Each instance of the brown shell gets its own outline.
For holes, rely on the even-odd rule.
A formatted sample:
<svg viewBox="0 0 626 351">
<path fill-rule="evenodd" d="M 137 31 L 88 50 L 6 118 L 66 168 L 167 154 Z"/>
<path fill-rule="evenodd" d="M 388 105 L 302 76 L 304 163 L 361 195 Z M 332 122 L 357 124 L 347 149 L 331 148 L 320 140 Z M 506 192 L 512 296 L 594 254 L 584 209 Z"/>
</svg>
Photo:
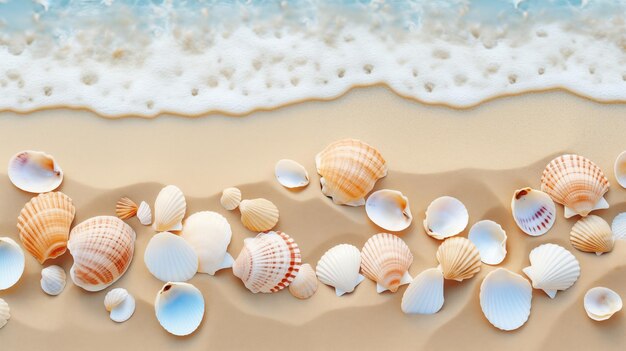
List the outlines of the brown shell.
<svg viewBox="0 0 626 351">
<path fill-rule="evenodd" d="M 134 201 L 127 197 L 122 197 L 116 204 L 116 214 L 120 219 L 125 220 L 133 217 L 137 214 L 138 206 Z"/>
</svg>

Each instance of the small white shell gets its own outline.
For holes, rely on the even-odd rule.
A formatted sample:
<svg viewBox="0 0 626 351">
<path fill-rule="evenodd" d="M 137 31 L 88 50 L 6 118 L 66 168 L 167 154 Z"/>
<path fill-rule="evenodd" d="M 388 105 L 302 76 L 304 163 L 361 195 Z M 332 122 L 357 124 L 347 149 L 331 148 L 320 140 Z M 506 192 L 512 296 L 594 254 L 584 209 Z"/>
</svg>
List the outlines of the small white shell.
<svg viewBox="0 0 626 351">
<path fill-rule="evenodd" d="M 186 240 L 179 236 L 168 232 L 163 232 L 155 235 L 151 238 L 146 248 L 144 255 L 144 261 L 149 271 L 158 279 L 165 282 L 171 281 L 182 282 L 189 280 L 194 276 L 198 269 L 198 257 L 194 249 Z"/>
<path fill-rule="evenodd" d="M 179 336 L 184 336 L 193 333 L 199 326 L 202 321 L 205 311 L 205 305 L 202 292 L 192 285 L 187 283 L 167 282 L 158 293 L 155 302 L 155 311 L 157 319 L 163 328 L 172 334 Z"/>
<path fill-rule="evenodd" d="M 193 214 L 186 219 L 183 230 L 180 236 L 188 242 L 194 249 L 199 259 L 198 272 L 214 275 L 217 270 L 232 267 L 233 261 L 233 257 L 226 251 L 231 241 L 232 233 L 231 228 L 227 220 L 221 215 L 215 212 L 209 211 L 201 211 Z"/>
<path fill-rule="evenodd" d="M 12 183 L 18 188 L 27 192 L 34 193 L 43 193 L 52 191 L 60 186 L 63 180 L 63 172 L 52 156 L 43 152 L 35 151 L 22 151 L 13 156 L 9 161 L 8 170 L 8 175 Z"/>
<path fill-rule="evenodd" d="M 507 331 L 514 330 L 525 324 L 529 317 L 531 309 L 532 291 L 530 283 L 520 275 L 503 268 L 498 268 L 487 275 L 483 281 L 480 288 L 480 302 L 481 308 L 485 316 L 493 326 L 499 329 Z"/>
<path fill-rule="evenodd" d="M 0 290 L 4 290 L 10 288 L 18 282 L 24 272 L 25 262 L 24 254 L 21 248 L 13 239 L 6 237 L 0 237 Z"/>
<path fill-rule="evenodd" d="M 4 299 L 0 298 L 0 329 L 5 326 L 10 318 L 10 308 L 8 304 Z"/>
<path fill-rule="evenodd" d="M 525 233 L 532 236 L 539 236 L 548 232 L 556 221 L 556 205 L 549 195 L 541 191 L 529 188 L 524 188 L 516 191 L 513 196 L 511 204 L 512 213 L 517 226 Z"/>
<path fill-rule="evenodd" d="M 626 212 L 624 212 L 619 214 L 614 218 L 612 222 L 611 229 L 613 233 L 613 236 L 614 240 L 626 240 Z"/>
<path fill-rule="evenodd" d="M 347 293 L 351 293 L 365 278 L 359 273 L 361 262 L 361 253 L 355 246 L 347 244 L 341 244 L 332 248 L 325 253 L 318 262 L 316 268 L 316 273 L 319 280 L 323 283 L 334 287 L 337 296 L 341 296 Z"/>
<path fill-rule="evenodd" d="M 584 298 L 584 307 L 589 317 L 590 318 L 597 321 L 601 321 L 609 319 L 612 315 L 622 309 L 623 305 L 621 297 L 614 291 L 605 287 L 595 287 L 587 291 Z"/>
<path fill-rule="evenodd" d="M 106 310 L 110 312 L 110 319 L 118 323 L 122 323 L 129 319 L 134 314 L 136 303 L 134 297 L 128 293 L 126 289 L 120 288 L 110 290 L 105 297 L 104 303 Z"/>
<path fill-rule="evenodd" d="M 279 210 L 271 201 L 261 198 L 246 200 L 241 201 L 239 207 L 241 214 L 241 223 L 248 229 L 255 232 L 263 232 L 268 231 L 275 227 L 279 219 Z"/>
<path fill-rule="evenodd" d="M 241 192 L 238 188 L 230 187 L 231 188 L 224 189 L 221 196 L 220 201 L 221 205 L 227 210 L 231 211 L 237 208 L 241 202 L 242 196 Z"/>
<path fill-rule="evenodd" d="M 299 271 L 295 278 L 289 286 L 289 290 L 292 295 L 297 298 L 302 299 L 307 299 L 314 295 L 317 290 L 318 286 L 318 282 L 316 274 L 312 267 L 308 264 L 301 264 Z"/>
<path fill-rule="evenodd" d="M 482 262 L 491 265 L 496 265 L 502 262 L 506 256 L 507 252 L 506 247 L 507 236 L 506 233 L 498 223 L 490 220 L 483 220 L 474 224 L 470 230 L 468 238 L 479 250 Z"/>
<path fill-rule="evenodd" d="M 63 268 L 53 265 L 43 269 L 41 273 L 42 277 L 40 282 L 42 290 L 49 295 L 55 296 L 60 294 L 64 289 L 66 285 L 66 274 Z"/>
<path fill-rule="evenodd" d="M 614 171 L 618 184 L 624 188 L 626 188 L 626 151 L 623 151 L 617 158 L 614 165 Z"/>
<path fill-rule="evenodd" d="M 523 272 L 530 278 L 535 289 L 542 289 L 550 298 L 554 298 L 558 290 L 565 290 L 572 286 L 577 280 L 580 275 L 580 266 L 578 261 L 572 253 L 559 245 L 548 243 L 539 246 L 533 249 L 529 255 L 531 266 L 524 268 Z"/>
<path fill-rule="evenodd" d="M 178 231 L 182 230 L 182 223 L 186 210 L 186 202 L 183 192 L 177 187 L 173 185 L 168 185 L 160 191 L 155 202 L 155 212 L 154 229 L 157 231 Z"/>
<path fill-rule="evenodd" d="M 283 186 L 287 188 L 298 188 L 307 186 L 309 183 L 309 177 L 307 172 L 305 168 L 301 165 L 295 161 L 288 159 L 281 159 L 276 163 L 275 168 L 275 175 L 279 183 Z"/>
<path fill-rule="evenodd" d="M 140 223 L 145 226 L 148 226 L 152 224 L 152 213 L 149 204 L 144 201 L 142 201 L 139 206 L 136 215 Z"/>
<path fill-rule="evenodd" d="M 402 311 L 407 314 L 435 314 L 441 309 L 444 303 L 444 279 L 442 271 L 436 268 L 429 268 L 417 275 L 409 285 L 403 295 L 401 306 Z"/>
<path fill-rule="evenodd" d="M 408 198 L 399 191 L 384 189 L 375 192 L 370 195 L 366 202 L 366 212 L 370 220 L 383 229 L 390 231 L 401 231 L 407 228 L 412 223 L 412 216 Z"/>
<path fill-rule="evenodd" d="M 448 196 L 444 196 L 436 199 L 429 205 L 426 211 L 426 217 L 423 224 L 427 234 L 439 240 L 441 240 L 461 233 L 467 226 L 469 220 L 469 216 L 466 208 L 462 202 L 453 197 Z"/>
</svg>

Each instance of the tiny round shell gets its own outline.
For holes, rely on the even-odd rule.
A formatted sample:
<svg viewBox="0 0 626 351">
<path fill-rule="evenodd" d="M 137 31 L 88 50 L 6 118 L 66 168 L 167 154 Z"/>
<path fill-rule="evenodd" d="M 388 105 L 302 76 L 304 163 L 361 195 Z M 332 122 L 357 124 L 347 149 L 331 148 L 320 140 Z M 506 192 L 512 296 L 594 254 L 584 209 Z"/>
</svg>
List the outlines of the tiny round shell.
<svg viewBox="0 0 626 351">
<path fill-rule="evenodd" d="M 319 260 L 316 267 L 316 274 L 320 282 L 335 288 L 336 295 L 341 296 L 347 293 L 353 292 L 357 285 L 363 281 L 364 277 L 359 273 L 361 262 L 361 253 L 355 246 L 347 244 L 339 244 L 328 250 Z"/>
<path fill-rule="evenodd" d="M 182 223 L 186 210 L 186 201 L 183 192 L 177 187 L 173 185 L 168 185 L 160 191 L 155 202 L 154 229 L 159 232 L 170 231 L 178 231 L 182 230 Z"/>
<path fill-rule="evenodd" d="M 614 244 L 614 238 L 610 227 L 606 221 L 600 217 L 594 215 L 590 215 L 580 219 L 576 223 L 572 228 L 570 234 L 570 243 L 577 249 L 584 252 L 594 252 L 598 255 L 612 251 Z"/>
<path fill-rule="evenodd" d="M 144 201 L 142 201 L 139 206 L 136 215 L 140 223 L 145 226 L 148 226 L 152 224 L 152 212 L 150 206 Z"/>
<path fill-rule="evenodd" d="M 532 290 L 530 283 L 520 275 L 503 268 L 498 268 L 487 275 L 483 281 L 480 288 L 480 306 L 485 316 L 494 327 L 505 331 L 509 331 L 517 329 L 526 323 L 530 315 L 531 310 Z"/>
<path fill-rule="evenodd" d="M 201 323 L 205 313 L 205 305 L 203 296 L 200 290 L 188 283 L 168 282 L 161 289 L 157 294 L 155 301 L 155 313 L 158 321 L 165 330 L 174 335 L 183 336 L 191 334 L 198 328 Z"/>
<path fill-rule="evenodd" d="M 415 277 L 409 285 L 403 295 L 401 306 L 402 311 L 407 314 L 435 314 L 441 309 L 444 303 L 444 280 L 443 273 L 438 268 L 430 268 L 422 272 Z"/>
<path fill-rule="evenodd" d="M 388 290 L 395 293 L 401 285 L 408 284 L 412 281 L 412 277 L 408 274 L 408 270 L 413 261 L 413 256 L 409 248 L 403 240 L 397 236 L 387 233 L 381 233 L 373 236 L 366 242 L 361 252 L 361 267 L 363 275 L 377 283 L 377 292 L 382 292 Z"/>
<path fill-rule="evenodd" d="M 302 264 L 300 268 L 299 272 L 289 286 L 289 290 L 292 295 L 297 298 L 302 299 L 307 299 L 314 295 L 317 290 L 318 286 L 318 282 L 316 274 L 312 267 L 308 264 Z"/>
<path fill-rule="evenodd" d="M 524 188 L 515 191 L 511 203 L 512 214 L 517 225 L 524 233 L 533 236 L 539 236 L 548 232 L 556 221 L 556 207 L 553 200 L 545 193 L 541 191 L 528 188 Z"/>
<path fill-rule="evenodd" d="M 460 281 L 471 278 L 481 270 L 481 260 L 479 251 L 471 241 L 462 237 L 453 237 L 445 240 L 439 247 L 436 254 L 437 259 L 439 263 L 439 267 L 442 271 L 445 279 Z"/>
<path fill-rule="evenodd" d="M 8 304 L 4 299 L 0 298 L 0 329 L 4 327 L 8 322 L 10 318 L 10 308 Z"/>
<path fill-rule="evenodd" d="M 134 313 L 136 304 L 134 297 L 125 289 L 119 287 L 108 292 L 104 300 L 105 309 L 110 312 L 110 319 L 118 323 L 126 322 Z"/>
<path fill-rule="evenodd" d="M 24 191 L 32 193 L 44 193 L 52 191 L 60 186 L 63 180 L 63 172 L 60 166 L 55 161 L 53 157 L 43 152 L 29 150 L 20 152 L 15 155 L 10 159 L 8 167 L 8 176 L 12 183 L 18 188 Z"/>
<path fill-rule="evenodd" d="M 623 151 L 617 158 L 614 165 L 614 171 L 617 181 L 621 187 L 626 188 L 626 151 Z"/>
<path fill-rule="evenodd" d="M 231 211 L 237 208 L 240 204 L 242 197 L 242 193 L 238 188 L 234 187 L 230 187 L 223 190 L 220 200 L 221 205 L 227 210 Z"/>
<path fill-rule="evenodd" d="M 246 200 L 241 201 L 239 207 L 241 214 L 241 223 L 248 229 L 255 232 L 261 232 L 268 231 L 275 227 L 279 219 L 279 209 L 270 201 L 259 197 L 258 199 Z"/>
<path fill-rule="evenodd" d="M 42 269 L 41 273 L 42 277 L 40 282 L 42 290 L 47 294 L 53 296 L 59 295 L 64 289 L 66 285 L 66 274 L 63 268 L 53 265 Z"/>
<path fill-rule="evenodd" d="M 197 254 L 193 248 L 186 240 L 179 236 L 168 232 L 162 232 L 153 236 L 148 243 L 144 253 L 144 261 L 151 274 L 158 279 L 164 282 L 172 281 L 181 282 L 187 281 L 193 277 L 198 269 L 199 262 Z"/>
<path fill-rule="evenodd" d="M 596 321 L 603 321 L 609 319 L 614 314 L 622 309 L 623 305 L 621 297 L 614 291 L 605 287 L 595 287 L 589 290 L 588 290 L 584 297 L 584 307 L 589 317 L 590 318 Z"/>
<path fill-rule="evenodd" d="M 16 284 L 20 279 L 24 271 L 25 261 L 24 253 L 20 247 L 13 239 L 6 237 L 0 237 L 0 290 L 4 290 L 9 288 Z"/>
<path fill-rule="evenodd" d="M 480 254 L 482 262 L 491 265 L 496 265 L 502 262 L 506 256 L 507 252 L 506 247 L 507 235 L 503 228 L 496 222 L 489 220 L 483 220 L 474 224 L 470 230 L 468 238 L 477 248 Z"/>
<path fill-rule="evenodd" d="M 444 196 L 436 199 L 429 205 L 426 211 L 426 217 L 423 222 L 424 227 L 428 235 L 439 240 L 441 240 L 461 233 L 467 226 L 469 220 L 469 216 L 466 208 L 462 202 L 453 197 L 448 196 Z"/>
<path fill-rule="evenodd" d="M 133 217 L 137 214 L 138 206 L 134 201 L 127 197 L 122 197 L 116 204 L 116 213 L 117 217 L 123 220 L 129 219 Z"/>
<path fill-rule="evenodd" d="M 572 286 L 577 280 L 580 275 L 580 266 L 578 261 L 572 253 L 558 245 L 549 243 L 538 246 L 531 251 L 529 255 L 531 266 L 524 268 L 523 271 L 531 280 L 532 284 L 535 289 L 542 289 L 550 298 L 554 298 L 558 290 L 565 290 Z"/>
<path fill-rule="evenodd" d="M 408 198 L 398 191 L 394 190 L 383 189 L 372 193 L 367 199 L 365 208 L 369 219 L 377 225 L 385 230 L 397 232 L 406 229 L 412 223 L 412 216 Z"/>
<path fill-rule="evenodd" d="M 309 183 L 309 177 L 307 172 L 305 168 L 301 165 L 295 161 L 288 159 L 281 159 L 276 163 L 275 168 L 275 176 L 279 183 L 283 186 L 287 188 L 299 188 L 307 186 Z"/>
</svg>

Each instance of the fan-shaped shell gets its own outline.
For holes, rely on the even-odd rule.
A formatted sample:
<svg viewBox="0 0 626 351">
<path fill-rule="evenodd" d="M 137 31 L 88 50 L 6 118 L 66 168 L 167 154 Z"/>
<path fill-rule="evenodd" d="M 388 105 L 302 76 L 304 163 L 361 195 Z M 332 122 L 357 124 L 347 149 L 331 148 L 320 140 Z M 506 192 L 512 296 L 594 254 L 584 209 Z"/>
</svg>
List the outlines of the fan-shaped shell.
<svg viewBox="0 0 626 351">
<path fill-rule="evenodd" d="M 570 235 L 570 241 L 575 248 L 584 252 L 594 252 L 598 255 L 612 251 L 614 244 L 614 238 L 610 227 L 606 221 L 600 217 L 594 215 L 590 215 L 577 221 L 575 225 L 572 227 Z"/>
<path fill-rule="evenodd" d="M 297 298 L 302 299 L 307 299 L 314 295 L 317 290 L 318 286 L 318 282 L 316 274 L 312 267 L 308 264 L 302 264 L 298 273 L 294 279 L 289 286 L 289 290 L 292 295 Z"/>
<path fill-rule="evenodd" d="M 23 251 L 15 241 L 7 237 L 0 237 L 0 290 L 8 289 L 17 283 L 23 274 L 25 265 L 25 259 Z"/>
<path fill-rule="evenodd" d="M 0 329 L 5 326 L 8 322 L 10 318 L 10 308 L 8 304 L 4 299 L 0 298 Z"/>
<path fill-rule="evenodd" d="M 192 246 L 198 257 L 199 261 L 198 272 L 214 275 L 217 270 L 232 267 L 233 262 L 233 258 L 226 250 L 231 241 L 232 233 L 231 228 L 227 220 L 221 215 L 215 212 L 208 211 L 204 211 L 193 214 L 186 219 L 181 236 L 184 239 Z"/>
<path fill-rule="evenodd" d="M 289 188 L 298 188 L 306 186 L 309 184 L 309 178 L 308 173 L 304 167 L 295 161 L 288 159 L 281 159 L 276 163 L 275 168 L 275 175 L 279 183 L 283 186 Z"/>
<path fill-rule="evenodd" d="M 506 331 L 514 330 L 525 324 L 529 317 L 531 309 L 532 291 L 530 283 L 520 275 L 503 268 L 498 268 L 487 275 L 483 281 L 480 288 L 480 305 L 485 316 L 489 321 L 493 325 L 497 328 Z"/>
<path fill-rule="evenodd" d="M 572 253 L 558 245 L 549 243 L 538 246 L 531 251 L 529 255 L 531 266 L 524 268 L 523 271 L 531 280 L 533 288 L 538 289 L 542 289 L 550 298 L 554 298 L 558 290 L 565 290 L 572 286 L 577 280 L 580 275 L 580 266 L 578 261 Z"/>
<path fill-rule="evenodd" d="M 139 206 L 136 215 L 138 219 L 142 225 L 148 226 L 152 224 L 152 214 L 150 206 L 144 201 L 142 201 Z"/>
<path fill-rule="evenodd" d="M 137 214 L 138 206 L 134 201 L 127 197 L 122 197 L 116 204 L 116 214 L 119 219 L 125 220 L 133 217 Z"/>
<path fill-rule="evenodd" d="M 426 217 L 423 223 L 426 233 L 430 236 L 440 240 L 459 234 L 466 228 L 469 220 L 469 216 L 467 210 L 462 202 L 453 197 L 448 196 L 444 196 L 436 199 L 429 205 L 426 211 Z"/>
<path fill-rule="evenodd" d="M 204 316 L 205 310 L 205 305 L 203 296 L 200 290 L 189 283 L 167 282 L 158 293 L 155 302 L 155 311 L 157 319 L 163 328 L 173 335 L 182 336 L 188 335 L 194 332 L 199 326 Z"/>
<path fill-rule="evenodd" d="M 61 168 L 55 161 L 53 157 L 43 152 L 35 151 L 22 151 L 13 156 L 9 161 L 8 170 L 8 176 L 12 183 L 18 188 L 24 191 L 32 193 L 43 193 L 52 191 L 61 185 L 63 178 L 63 172 Z"/>
<path fill-rule="evenodd" d="M 239 207 L 241 214 L 241 220 L 243 225 L 249 230 L 257 232 L 262 232 L 271 230 L 277 223 L 279 219 L 279 209 L 270 201 L 259 197 L 258 199 L 246 200 L 241 201 Z"/>
<path fill-rule="evenodd" d="M 377 180 L 387 175 L 387 167 L 386 162 L 378 150 L 371 146 L 361 141 L 353 139 L 344 139 L 333 142 L 316 156 L 316 165 L 317 171 L 321 176 L 320 181 L 324 195 L 332 198 L 334 203 L 340 205 L 361 206 L 365 204 L 365 197 L 373 188 Z"/>
<path fill-rule="evenodd" d="M 64 289 L 66 285 L 66 274 L 63 268 L 53 265 L 43 269 L 41 273 L 42 277 L 40 282 L 42 290 L 49 295 L 55 296 L 60 294 Z"/>
<path fill-rule="evenodd" d="M 134 230 L 127 224 L 115 216 L 97 216 L 86 220 L 73 228 L 70 234 L 68 248 L 75 262 L 70 270 L 70 276 L 76 285 L 88 291 L 100 291 L 114 283 L 126 272 L 133 258 L 136 235 Z"/>
<path fill-rule="evenodd" d="M 198 270 L 199 261 L 195 250 L 186 240 L 179 236 L 168 232 L 162 232 L 153 236 L 148 243 L 144 253 L 144 261 L 151 274 L 158 279 L 164 282 L 172 281 L 183 282 L 192 278 Z"/>
<path fill-rule="evenodd" d="M 182 223 L 186 210 L 186 202 L 183 192 L 177 187 L 173 185 L 168 185 L 161 190 L 157 197 L 155 204 L 154 229 L 157 231 L 178 231 L 182 230 Z"/>
<path fill-rule="evenodd" d="M 541 191 L 529 188 L 524 188 L 515 191 L 511 204 L 512 213 L 517 226 L 525 233 L 532 236 L 539 236 L 548 232 L 556 221 L 556 207 L 549 195 Z"/>
<path fill-rule="evenodd" d="M 239 205 L 241 201 L 242 197 L 241 191 L 238 188 L 232 187 L 223 190 L 222 195 L 220 199 L 220 202 L 223 207 L 228 210 L 232 210 L 236 209 Z"/>
<path fill-rule="evenodd" d="M 439 263 L 439 268 L 443 273 L 445 279 L 460 281 L 471 278 L 481 270 L 481 259 L 479 251 L 471 241 L 462 237 L 454 237 L 445 240 L 439 247 L 436 254 L 437 259 Z"/>
<path fill-rule="evenodd" d="M 413 256 L 405 242 L 400 238 L 394 235 L 386 233 L 381 233 L 373 236 L 365 243 L 361 253 L 361 267 L 363 275 L 377 283 L 377 292 L 382 292 L 388 290 L 392 292 L 396 292 L 400 285 L 409 284 L 413 278 L 409 275 L 408 270 L 413 260 Z"/>
<path fill-rule="evenodd" d="M 507 237 L 506 233 L 498 223 L 490 220 L 483 220 L 474 224 L 470 230 L 468 237 L 471 242 L 476 246 L 480 254 L 482 262 L 491 265 L 496 265 L 502 262 L 506 256 L 507 253 L 506 246 Z"/>
<path fill-rule="evenodd" d="M 594 320 L 599 321 L 607 320 L 614 314 L 622 309 L 623 305 L 621 297 L 614 291 L 605 287 L 595 287 L 587 291 L 584 298 L 584 307 L 589 317 Z"/>
<path fill-rule="evenodd" d="M 427 269 L 416 276 L 408 286 L 402 298 L 401 307 L 402 311 L 407 314 L 435 314 L 441 309 L 444 303 L 444 280 L 443 273 L 437 268 Z"/>
<path fill-rule="evenodd" d="M 600 168 L 591 161 L 584 157 L 576 155 L 563 155 L 554 159 L 548 164 L 543 172 L 541 182 L 541 190 L 546 193 L 556 202 L 565 206 L 565 217 L 569 218 L 576 215 L 586 216 L 593 210 L 609 208 L 609 205 L 603 197 L 605 193 L 609 190 L 609 182 Z"/>
<path fill-rule="evenodd" d="M 370 220 L 383 229 L 391 231 L 401 231 L 407 228 L 412 223 L 412 215 L 410 209 L 408 198 L 398 191 L 394 190 L 383 189 L 375 192 L 370 195 L 366 202 L 366 212 Z"/>
<path fill-rule="evenodd" d="M 301 261 L 300 249 L 295 241 L 284 232 L 273 232 L 261 233 L 254 238 L 248 238 L 244 240 L 244 246 L 241 252 L 233 264 L 233 272 L 235 276 L 239 277 L 247 288 L 254 293 L 271 293 L 279 291 L 290 285 L 299 272 Z"/>
<path fill-rule="evenodd" d="M 614 165 L 614 170 L 615 176 L 618 182 L 621 187 L 626 188 L 626 151 L 623 151 L 617 158 Z"/>
<path fill-rule="evenodd" d="M 613 233 L 613 238 L 616 240 L 626 240 L 626 212 L 625 212 L 618 214 L 613 220 L 611 225 L 611 229 Z"/>
<path fill-rule="evenodd" d="M 346 293 L 350 293 L 363 281 L 364 277 L 359 272 L 361 264 L 361 254 L 355 246 L 347 244 L 341 244 L 332 248 L 325 253 L 318 262 L 316 268 L 316 273 L 319 280 L 325 284 L 334 287 L 337 296 L 341 296 Z"/>
<path fill-rule="evenodd" d="M 118 323 L 122 323 L 129 319 L 134 314 L 136 303 L 134 298 L 126 289 L 120 288 L 116 288 L 108 292 L 104 300 L 104 304 L 107 311 L 110 312 L 110 319 Z"/>
</svg>

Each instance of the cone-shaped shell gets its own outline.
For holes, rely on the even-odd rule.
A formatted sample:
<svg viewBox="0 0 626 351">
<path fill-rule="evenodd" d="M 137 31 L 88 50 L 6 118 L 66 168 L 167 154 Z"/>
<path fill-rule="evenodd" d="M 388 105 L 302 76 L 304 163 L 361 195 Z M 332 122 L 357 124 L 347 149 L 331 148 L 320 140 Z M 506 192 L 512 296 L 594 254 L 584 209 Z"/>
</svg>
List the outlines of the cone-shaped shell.
<svg viewBox="0 0 626 351">
<path fill-rule="evenodd" d="M 276 163 L 275 168 L 275 175 L 279 183 L 283 186 L 287 188 L 298 188 L 306 186 L 309 184 L 309 178 L 308 173 L 304 167 L 295 161 L 287 159 L 281 159 Z"/>
<path fill-rule="evenodd" d="M 325 253 L 318 262 L 316 268 L 316 273 L 319 280 L 325 284 L 334 287 L 337 296 L 341 296 L 346 293 L 350 293 L 363 281 L 364 277 L 359 272 L 361 264 L 361 254 L 355 246 L 347 244 L 340 244 L 332 248 Z"/>
<path fill-rule="evenodd" d="M 366 202 L 366 212 L 370 220 L 383 229 L 391 231 L 401 231 L 407 228 L 412 223 L 412 215 L 410 209 L 408 198 L 398 191 L 394 190 L 383 189 L 375 192 L 370 195 Z"/>
<path fill-rule="evenodd" d="M 52 156 L 43 152 L 35 151 L 22 151 L 13 156 L 9 161 L 8 170 L 8 175 L 12 183 L 17 187 L 22 190 L 33 193 L 43 193 L 52 191 L 61 185 L 63 178 L 63 172 Z"/>
<path fill-rule="evenodd" d="M 572 286 L 577 280 L 580 275 L 580 266 L 578 261 L 572 253 L 558 245 L 549 243 L 538 246 L 531 251 L 529 255 L 531 266 L 524 268 L 523 271 L 531 280 L 533 288 L 538 289 L 542 289 L 550 298 L 554 298 L 558 290 L 565 290 Z"/>
<path fill-rule="evenodd" d="M 299 272 L 301 261 L 301 255 L 299 247 L 291 237 L 283 232 L 273 232 L 261 233 L 254 238 L 248 238 L 244 240 L 244 246 L 241 252 L 233 264 L 233 272 L 235 276 L 239 277 L 247 288 L 254 293 L 271 293 L 279 291 L 290 285 Z"/>
<path fill-rule="evenodd" d="M 41 287 L 44 292 L 49 295 L 55 296 L 60 294 L 64 289 L 66 285 L 66 275 L 65 271 L 60 266 L 53 265 L 43 269 L 41 273 L 42 277 L 40 281 Z"/>
<path fill-rule="evenodd" d="M 186 219 L 181 236 L 184 239 L 188 242 L 195 251 L 199 259 L 198 272 L 214 275 L 217 270 L 232 267 L 233 259 L 226 250 L 231 241 L 232 233 L 231 228 L 227 220 L 221 215 L 215 212 L 208 211 L 204 211 L 193 214 Z"/>
<path fill-rule="evenodd" d="M 76 285 L 88 291 L 100 291 L 114 283 L 126 272 L 133 258 L 136 235 L 134 230 L 127 224 L 118 218 L 111 216 L 97 216 L 86 220 L 73 228 L 70 234 L 68 248 L 75 261 L 69 274 Z"/>
<path fill-rule="evenodd" d="M 595 287 L 587 291 L 584 298 L 584 307 L 589 317 L 590 318 L 597 321 L 601 321 L 609 319 L 612 315 L 622 309 L 623 305 L 621 297 L 614 291 L 605 287 Z"/>
<path fill-rule="evenodd" d="M 614 165 L 614 170 L 615 176 L 618 182 L 621 187 L 626 188 L 626 151 L 623 151 L 617 158 Z"/>
<path fill-rule="evenodd" d="M 204 299 L 202 293 L 194 286 L 187 283 L 167 282 L 157 294 L 155 302 L 155 311 L 157 319 L 163 328 L 173 335 L 182 336 L 188 335 L 194 332 L 199 326 L 202 321 L 205 311 Z"/>
<path fill-rule="evenodd" d="M 8 304 L 4 299 L 0 298 L 0 329 L 5 326 L 8 322 L 10 318 L 10 308 Z"/>
<path fill-rule="evenodd" d="M 445 279 L 460 281 L 471 278 L 481 270 L 481 260 L 479 251 L 473 243 L 467 239 L 462 237 L 454 237 L 445 240 L 439 247 L 436 254 L 437 259 L 439 263 L 439 268 L 443 273 Z"/>
<path fill-rule="evenodd" d="M 66 195 L 60 192 L 52 192 L 38 195 L 30 200 L 23 208 L 18 218 L 17 226 L 21 240 L 26 250 L 30 253 L 42 264 L 48 259 L 56 258 L 65 253 L 71 225 L 75 215 L 75 208 L 70 198 Z"/>
<path fill-rule="evenodd" d="M 132 316 L 135 310 L 136 303 L 134 297 L 125 289 L 119 287 L 108 292 L 104 300 L 105 309 L 110 313 L 111 320 L 120 323 L 124 322 Z"/>
<path fill-rule="evenodd" d="M 427 234 L 430 236 L 440 240 L 459 234 L 466 228 L 469 220 L 469 216 L 467 210 L 462 202 L 453 197 L 448 196 L 444 196 L 436 199 L 428 206 L 423 224 Z"/>
<path fill-rule="evenodd" d="M 195 250 L 186 240 L 179 236 L 168 232 L 162 232 L 153 236 L 148 243 L 144 253 L 144 261 L 151 274 L 158 279 L 164 282 L 172 281 L 183 282 L 192 278 L 198 270 L 199 261 Z"/>
<path fill-rule="evenodd" d="M 232 187 L 223 190 L 222 195 L 220 199 L 220 202 L 223 207 L 228 210 L 232 210 L 236 209 L 239 205 L 241 201 L 242 197 L 241 191 L 238 188 Z"/>
<path fill-rule="evenodd" d="M 525 233 L 532 236 L 539 236 L 548 232 L 556 221 L 556 207 L 553 200 L 545 193 L 541 191 L 528 188 L 516 190 L 513 196 L 511 204 L 512 213 L 517 226 Z"/>
<path fill-rule="evenodd" d="M 506 246 L 507 237 L 506 233 L 498 223 L 490 220 L 483 220 L 474 224 L 470 230 L 468 237 L 471 242 L 476 246 L 480 254 L 482 262 L 491 265 L 496 265 L 502 262 L 506 256 L 507 253 Z"/>
<path fill-rule="evenodd" d="M 318 282 L 316 274 L 312 267 L 308 264 L 302 264 L 298 273 L 294 279 L 289 286 L 289 290 L 292 295 L 297 298 L 302 299 L 307 299 L 314 295 L 317 290 L 318 286 Z"/>
<path fill-rule="evenodd" d="M 377 283 L 377 292 L 382 292 L 388 290 L 392 292 L 396 292 L 401 284 L 408 284 L 412 281 L 412 277 L 408 274 L 408 270 L 413 260 L 413 256 L 405 242 L 400 238 L 394 235 L 386 233 L 381 233 L 373 236 L 365 243 L 361 253 L 361 267 L 363 275 Z"/>
<path fill-rule="evenodd" d="M 177 187 L 173 185 L 168 185 L 161 190 L 157 197 L 155 204 L 154 229 L 157 231 L 178 231 L 182 230 L 182 223 L 186 210 L 186 202 L 183 192 Z"/>
<path fill-rule="evenodd" d="M 480 288 L 480 305 L 485 316 L 489 321 L 493 325 L 497 328 L 506 331 L 514 330 L 525 324 L 529 317 L 531 309 L 532 291 L 530 283 L 520 275 L 503 268 L 498 268 L 487 275 L 483 281 Z"/>
<path fill-rule="evenodd" d="M 611 225 L 611 229 L 613 233 L 613 236 L 615 240 L 626 240 L 626 212 L 623 212 L 616 216 L 613 220 Z"/>
<path fill-rule="evenodd" d="M 435 314 L 441 309 L 444 303 L 444 280 L 443 273 L 438 268 L 432 268 L 424 271 L 417 275 L 409 285 L 404 293 L 401 304 L 402 311 L 407 314 Z"/>
<path fill-rule="evenodd" d="M 134 201 L 127 197 L 122 197 L 116 204 L 116 214 L 119 219 L 125 220 L 133 217 L 137 214 L 138 206 Z"/>
<path fill-rule="evenodd" d="M 270 201 L 259 197 L 258 199 L 246 200 L 241 201 L 239 207 L 241 214 L 241 220 L 243 225 L 249 230 L 257 232 L 262 232 L 271 230 L 277 223 L 279 219 L 279 212 L 277 207 Z"/>
<path fill-rule="evenodd" d="M 152 224 L 152 214 L 150 206 L 144 201 L 142 201 L 139 206 L 136 215 L 138 219 L 142 225 L 148 226 Z"/>
<path fill-rule="evenodd" d="M 7 237 L 0 237 L 0 290 L 8 289 L 17 283 L 23 274 L 25 265 L 25 259 L 24 254 L 20 246 L 13 240 Z"/>
<path fill-rule="evenodd" d="M 316 156 L 316 165 L 317 171 L 321 176 L 320 181 L 324 195 L 332 198 L 334 203 L 341 205 L 360 206 L 365 205 L 365 197 L 373 188 L 377 180 L 387 175 L 387 167 L 386 162 L 378 150 L 371 146 L 361 141 L 353 139 L 343 139 L 330 144 Z"/>
<path fill-rule="evenodd" d="M 584 252 L 594 252 L 598 255 L 612 251 L 614 244 L 614 238 L 610 227 L 606 221 L 600 217 L 594 215 L 590 215 L 577 221 L 575 225 L 572 227 L 570 235 L 570 241 L 575 248 Z"/>
</svg>

